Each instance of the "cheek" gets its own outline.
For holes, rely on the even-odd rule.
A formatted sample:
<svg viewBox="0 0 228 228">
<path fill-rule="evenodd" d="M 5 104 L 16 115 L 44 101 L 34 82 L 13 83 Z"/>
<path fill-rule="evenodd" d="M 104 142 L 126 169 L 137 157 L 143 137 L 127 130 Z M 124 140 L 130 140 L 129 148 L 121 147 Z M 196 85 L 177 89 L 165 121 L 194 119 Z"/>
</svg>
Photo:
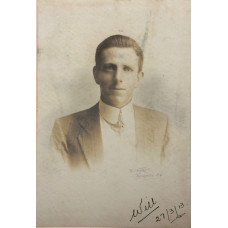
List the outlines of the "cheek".
<svg viewBox="0 0 228 228">
<path fill-rule="evenodd" d="M 130 89 L 131 88 L 135 88 L 137 86 L 138 82 L 138 80 L 137 76 L 132 76 L 128 78 L 127 83 Z"/>
<path fill-rule="evenodd" d="M 101 86 L 104 86 L 109 84 L 112 83 L 112 75 L 108 74 L 101 74 L 99 77 L 99 81 Z"/>
<path fill-rule="evenodd" d="M 106 79 L 104 79 L 100 81 L 100 86 L 106 88 L 104 87 L 108 87 L 112 85 L 112 83 L 113 85 L 112 80 Z"/>
</svg>

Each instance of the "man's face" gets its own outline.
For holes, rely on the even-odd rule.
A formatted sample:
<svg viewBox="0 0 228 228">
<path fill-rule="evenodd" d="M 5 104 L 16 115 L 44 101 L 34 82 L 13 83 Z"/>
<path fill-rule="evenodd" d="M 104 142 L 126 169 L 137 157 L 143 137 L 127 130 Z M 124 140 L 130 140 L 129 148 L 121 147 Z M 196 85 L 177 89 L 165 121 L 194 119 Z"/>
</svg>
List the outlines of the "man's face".
<svg viewBox="0 0 228 228">
<path fill-rule="evenodd" d="M 140 80 L 143 76 L 143 72 L 139 72 L 138 61 L 138 57 L 135 52 L 133 48 L 125 48 L 113 47 L 102 50 L 101 57 L 100 65 L 94 67 L 94 76 L 96 83 L 100 85 L 101 94 L 101 98 L 103 102 L 107 104 L 115 107 L 120 108 L 124 106 L 130 102 L 132 98 L 134 90 L 137 86 Z"/>
</svg>

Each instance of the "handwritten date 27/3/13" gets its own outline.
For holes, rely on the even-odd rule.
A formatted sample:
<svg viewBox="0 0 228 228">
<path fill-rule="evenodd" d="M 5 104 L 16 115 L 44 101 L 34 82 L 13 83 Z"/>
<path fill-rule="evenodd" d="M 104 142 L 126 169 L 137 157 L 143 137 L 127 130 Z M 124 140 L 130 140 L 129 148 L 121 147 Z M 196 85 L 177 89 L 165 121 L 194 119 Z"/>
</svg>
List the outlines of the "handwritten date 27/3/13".
<svg viewBox="0 0 228 228">
<path fill-rule="evenodd" d="M 181 213 L 180 209 L 181 210 L 183 210 L 185 204 L 181 203 L 177 206 L 174 206 L 170 208 L 168 208 L 162 211 L 162 213 L 160 213 L 158 212 L 159 206 L 156 201 L 152 198 L 148 198 L 146 197 L 145 199 L 141 198 L 139 205 L 137 209 L 133 209 L 132 214 L 130 220 L 130 222 L 132 222 L 137 219 L 138 221 L 136 222 L 140 223 L 141 222 L 154 212 L 156 212 L 156 215 L 155 220 L 157 223 L 162 221 L 163 220 L 167 220 L 171 223 L 185 215 L 187 213 Z"/>
<path fill-rule="evenodd" d="M 187 213 L 181 213 L 182 210 L 180 209 L 184 208 L 184 204 L 182 203 L 181 202 L 178 206 L 174 206 L 170 208 L 164 210 L 163 212 L 156 216 L 156 221 L 157 223 L 163 220 L 167 220 L 166 219 L 171 223 L 172 223 L 176 220 L 184 216 Z"/>
</svg>

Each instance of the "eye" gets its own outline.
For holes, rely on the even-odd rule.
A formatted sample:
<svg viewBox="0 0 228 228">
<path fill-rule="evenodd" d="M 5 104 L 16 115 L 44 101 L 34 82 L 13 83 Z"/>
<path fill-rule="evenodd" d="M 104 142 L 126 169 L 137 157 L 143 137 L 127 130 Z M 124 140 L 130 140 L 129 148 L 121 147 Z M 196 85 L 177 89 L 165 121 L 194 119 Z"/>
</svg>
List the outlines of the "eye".
<svg viewBox="0 0 228 228">
<path fill-rule="evenodd" d="M 104 65 L 102 69 L 103 71 L 110 72 L 117 70 L 116 69 L 115 65 L 111 64 L 106 64 L 108 65 Z"/>
<path fill-rule="evenodd" d="M 123 69 L 125 72 L 132 72 L 133 70 L 133 69 L 127 66 L 124 66 Z"/>
</svg>

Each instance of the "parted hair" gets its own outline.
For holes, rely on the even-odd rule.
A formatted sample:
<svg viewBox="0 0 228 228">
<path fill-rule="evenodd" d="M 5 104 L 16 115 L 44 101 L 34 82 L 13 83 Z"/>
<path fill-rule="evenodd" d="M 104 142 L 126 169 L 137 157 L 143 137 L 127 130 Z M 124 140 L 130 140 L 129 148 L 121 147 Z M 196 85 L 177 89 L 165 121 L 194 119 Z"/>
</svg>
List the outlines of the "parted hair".
<svg viewBox="0 0 228 228">
<path fill-rule="evenodd" d="M 133 49 L 138 57 L 138 61 L 139 73 L 142 69 L 143 63 L 143 51 L 135 40 L 129 37 L 121 35 L 114 35 L 107 38 L 99 44 L 96 50 L 95 58 L 96 66 L 99 66 L 101 58 L 102 51 L 105 49 L 113 47 L 128 48 L 133 48 Z"/>
</svg>

